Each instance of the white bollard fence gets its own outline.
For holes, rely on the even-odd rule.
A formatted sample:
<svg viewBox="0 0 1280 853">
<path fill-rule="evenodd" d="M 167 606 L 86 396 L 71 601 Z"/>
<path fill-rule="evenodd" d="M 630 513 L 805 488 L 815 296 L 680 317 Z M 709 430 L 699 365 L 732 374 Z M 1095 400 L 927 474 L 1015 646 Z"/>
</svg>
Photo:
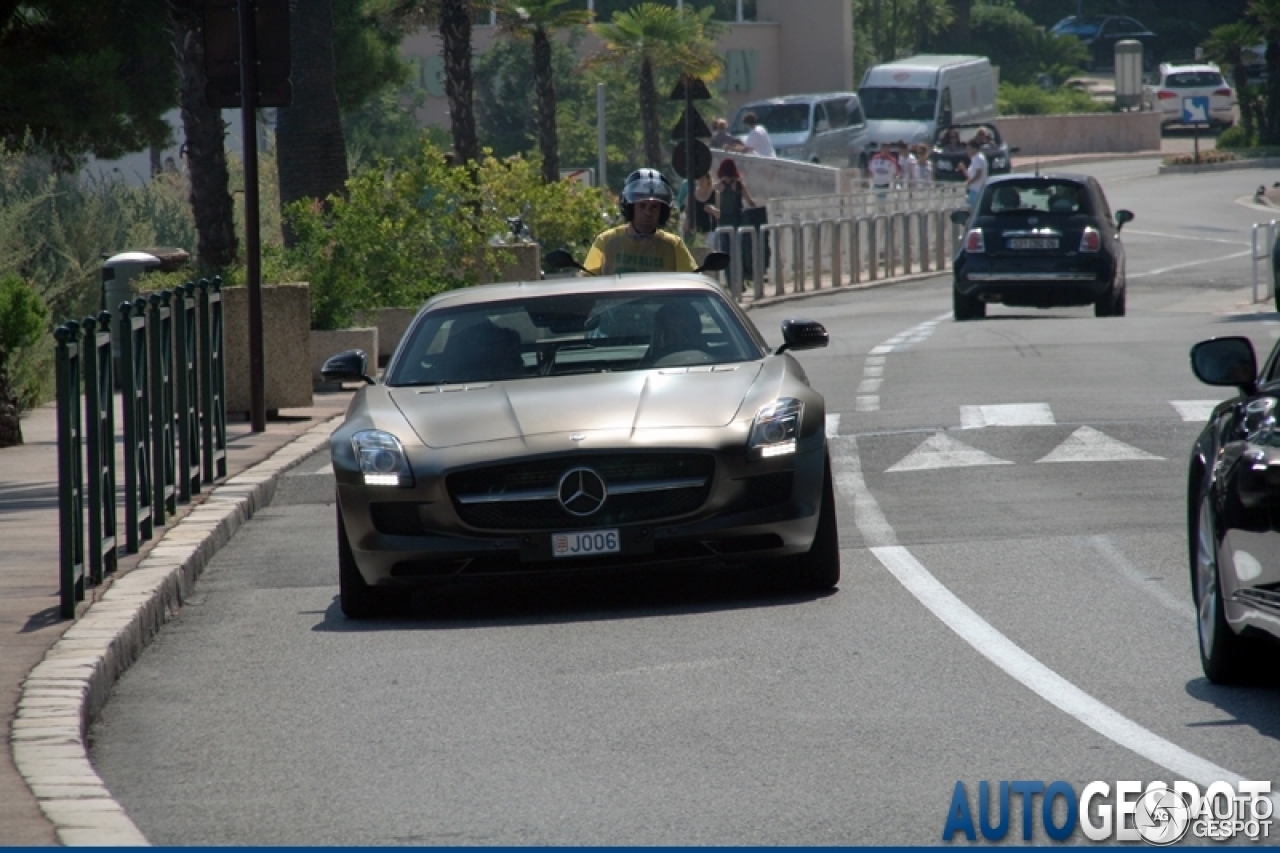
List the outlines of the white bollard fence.
<svg viewBox="0 0 1280 853">
<path fill-rule="evenodd" d="M 1266 223 L 1257 223 L 1252 226 L 1251 240 L 1252 270 L 1252 295 L 1254 303 L 1275 297 L 1276 293 L 1275 273 L 1271 261 L 1271 252 L 1276 239 L 1277 229 L 1277 220 L 1272 220 Z M 1259 273 L 1259 260 L 1266 261 L 1265 281 L 1267 286 L 1267 291 L 1260 300 L 1259 289 L 1262 278 Z M 1260 231 L 1266 235 L 1265 246 L 1259 247 L 1259 237 Z M 1276 304 L 1280 308 L 1280 300 Z"/>
<path fill-rule="evenodd" d="M 717 229 L 717 245 L 729 247 L 731 257 L 726 276 L 731 295 L 740 301 L 746 293 L 754 300 L 787 294 L 824 290 L 949 269 L 952 253 L 962 229 L 950 221 L 951 208 L 897 211 L 863 216 L 772 223 L 762 226 L 723 226 Z"/>
</svg>

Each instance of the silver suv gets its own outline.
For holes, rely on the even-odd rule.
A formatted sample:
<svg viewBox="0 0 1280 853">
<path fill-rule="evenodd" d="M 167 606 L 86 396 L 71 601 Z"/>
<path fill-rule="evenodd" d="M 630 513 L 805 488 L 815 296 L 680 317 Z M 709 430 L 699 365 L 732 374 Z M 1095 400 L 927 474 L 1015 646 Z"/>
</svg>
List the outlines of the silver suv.
<svg viewBox="0 0 1280 853">
<path fill-rule="evenodd" d="M 865 117 L 856 92 L 789 95 L 745 104 L 737 112 L 730 128 L 732 134 L 744 139 L 748 129 L 743 122 L 743 116 L 753 112 L 765 128 L 779 157 L 837 166 L 865 166 L 869 141 Z"/>
</svg>

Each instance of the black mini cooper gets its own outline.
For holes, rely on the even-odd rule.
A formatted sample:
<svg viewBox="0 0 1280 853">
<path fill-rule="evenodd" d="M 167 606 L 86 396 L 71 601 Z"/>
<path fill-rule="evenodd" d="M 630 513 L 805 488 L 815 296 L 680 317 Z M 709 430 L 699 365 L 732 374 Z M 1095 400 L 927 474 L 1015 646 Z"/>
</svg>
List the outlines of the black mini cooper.
<svg viewBox="0 0 1280 853">
<path fill-rule="evenodd" d="M 1135 218 L 1129 210 L 1112 212 L 1099 182 L 1091 176 L 1072 174 L 1014 174 L 991 177 L 973 211 L 953 211 L 952 221 L 966 226 L 966 232 L 957 249 L 953 264 L 954 319 L 961 321 L 982 318 L 989 303 L 1038 308 L 1093 305 L 1097 317 L 1125 315 L 1125 253 L 1120 237 L 1121 226 Z"/>
</svg>

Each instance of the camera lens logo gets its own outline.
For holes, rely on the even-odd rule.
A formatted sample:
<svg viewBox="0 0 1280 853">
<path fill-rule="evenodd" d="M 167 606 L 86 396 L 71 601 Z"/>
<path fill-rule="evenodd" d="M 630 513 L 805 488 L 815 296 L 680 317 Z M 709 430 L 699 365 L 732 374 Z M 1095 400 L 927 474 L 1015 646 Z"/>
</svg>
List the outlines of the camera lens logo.
<svg viewBox="0 0 1280 853">
<path fill-rule="evenodd" d="M 1157 789 L 1146 792 L 1138 801 L 1134 813 L 1134 825 L 1139 835 L 1144 841 L 1157 846 L 1166 846 L 1181 840 L 1187 833 L 1191 821 L 1190 806 L 1180 793 L 1166 789 Z"/>
</svg>

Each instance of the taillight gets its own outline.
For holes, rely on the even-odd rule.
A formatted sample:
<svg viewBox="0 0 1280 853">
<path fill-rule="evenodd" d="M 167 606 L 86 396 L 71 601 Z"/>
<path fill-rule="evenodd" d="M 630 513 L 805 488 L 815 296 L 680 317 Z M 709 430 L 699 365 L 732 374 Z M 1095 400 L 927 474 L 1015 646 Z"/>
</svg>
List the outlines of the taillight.
<svg viewBox="0 0 1280 853">
<path fill-rule="evenodd" d="M 1177 97 L 1176 93 L 1166 90 L 1161 90 L 1157 92 L 1156 97 L 1160 100 L 1166 100 L 1171 99 Z"/>
<path fill-rule="evenodd" d="M 1082 234 L 1079 251 L 1091 253 L 1100 251 L 1102 243 L 1100 233 L 1094 228 L 1090 226 L 1085 228 Z"/>
<path fill-rule="evenodd" d="M 1231 97 L 1233 94 L 1233 90 L 1229 88 L 1223 88 L 1216 90 L 1213 94 L 1217 96 L 1222 96 Z"/>
<path fill-rule="evenodd" d="M 983 233 L 981 229 L 971 229 L 966 236 L 964 246 L 964 250 L 968 253 L 985 253 L 985 245 Z"/>
</svg>

